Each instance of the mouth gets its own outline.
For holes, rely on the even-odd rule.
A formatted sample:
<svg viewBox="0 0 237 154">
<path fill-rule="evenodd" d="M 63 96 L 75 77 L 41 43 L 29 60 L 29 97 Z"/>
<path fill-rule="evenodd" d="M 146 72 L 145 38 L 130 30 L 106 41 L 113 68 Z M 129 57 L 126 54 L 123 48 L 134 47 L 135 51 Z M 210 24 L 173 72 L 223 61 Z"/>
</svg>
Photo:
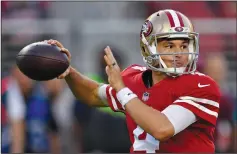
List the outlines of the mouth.
<svg viewBox="0 0 237 154">
<path fill-rule="evenodd" d="M 182 62 L 178 61 L 174 61 L 176 62 L 172 61 L 171 63 L 172 67 L 183 67 L 184 66 Z"/>
</svg>

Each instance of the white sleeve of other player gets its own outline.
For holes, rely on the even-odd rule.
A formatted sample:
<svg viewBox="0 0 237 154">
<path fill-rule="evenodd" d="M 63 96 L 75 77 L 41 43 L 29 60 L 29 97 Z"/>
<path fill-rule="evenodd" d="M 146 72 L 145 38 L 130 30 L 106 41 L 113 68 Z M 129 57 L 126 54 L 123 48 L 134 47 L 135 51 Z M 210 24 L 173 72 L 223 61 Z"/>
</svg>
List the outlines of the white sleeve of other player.
<svg viewBox="0 0 237 154">
<path fill-rule="evenodd" d="M 172 124 L 174 128 L 175 132 L 174 135 L 175 135 L 183 130 L 192 124 L 197 121 L 197 119 L 194 113 L 187 109 L 181 106 L 177 105 L 170 105 L 161 112 L 166 115 L 166 116 Z"/>
<path fill-rule="evenodd" d="M 20 120 L 24 119 L 25 115 L 25 111 L 26 109 L 24 99 L 21 91 L 16 81 L 14 80 L 10 80 L 9 87 L 8 86 L 7 103 L 7 109 L 8 115 L 11 121 L 12 120 Z"/>
</svg>

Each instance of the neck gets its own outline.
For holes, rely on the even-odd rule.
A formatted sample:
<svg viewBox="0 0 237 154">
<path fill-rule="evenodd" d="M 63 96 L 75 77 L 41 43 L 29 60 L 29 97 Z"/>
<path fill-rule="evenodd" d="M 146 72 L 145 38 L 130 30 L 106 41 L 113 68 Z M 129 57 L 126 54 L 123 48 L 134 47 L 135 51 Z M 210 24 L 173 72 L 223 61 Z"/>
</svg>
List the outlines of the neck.
<svg viewBox="0 0 237 154">
<path fill-rule="evenodd" d="M 168 76 L 166 74 L 162 72 L 158 72 L 152 71 L 152 77 L 153 85 L 160 82 L 162 80 L 166 78 Z"/>
</svg>

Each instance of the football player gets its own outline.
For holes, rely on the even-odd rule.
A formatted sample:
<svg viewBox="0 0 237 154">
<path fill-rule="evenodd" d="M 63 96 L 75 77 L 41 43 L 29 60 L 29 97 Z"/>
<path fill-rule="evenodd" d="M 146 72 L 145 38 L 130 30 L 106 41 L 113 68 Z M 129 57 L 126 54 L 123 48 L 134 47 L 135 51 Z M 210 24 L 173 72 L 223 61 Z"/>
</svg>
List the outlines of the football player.
<svg viewBox="0 0 237 154">
<path fill-rule="evenodd" d="M 110 106 L 114 111 L 125 112 L 128 129 L 132 146 L 129 152 L 144 152 L 148 153 L 161 152 L 214 152 L 215 148 L 213 138 L 216 122 L 218 116 L 220 97 L 219 86 L 209 77 L 196 71 L 196 64 L 198 59 L 199 49 L 199 39 L 190 20 L 183 14 L 174 10 L 160 10 L 147 18 L 142 27 L 140 35 L 140 44 L 142 57 L 147 67 L 136 65 L 129 66 L 121 72 L 119 67 L 109 47 L 105 47 L 106 72 L 108 76 L 109 85 L 105 84 L 100 84 L 91 80 L 77 71 L 71 66 L 61 75 L 57 78 L 64 78 L 75 96 L 92 106 Z M 48 40 L 48 44 L 54 44 L 60 47 L 64 53 L 71 57 L 70 52 L 64 48 L 62 44 L 55 40 Z"/>
</svg>

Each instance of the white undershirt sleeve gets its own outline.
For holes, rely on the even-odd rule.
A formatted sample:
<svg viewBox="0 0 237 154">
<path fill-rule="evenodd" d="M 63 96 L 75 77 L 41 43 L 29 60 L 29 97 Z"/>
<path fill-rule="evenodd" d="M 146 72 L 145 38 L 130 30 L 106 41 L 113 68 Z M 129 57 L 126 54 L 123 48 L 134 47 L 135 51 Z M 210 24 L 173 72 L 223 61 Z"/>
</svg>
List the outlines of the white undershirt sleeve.
<svg viewBox="0 0 237 154">
<path fill-rule="evenodd" d="M 106 93 L 106 89 L 108 85 L 109 84 L 103 84 L 99 87 L 98 91 L 98 95 L 103 102 L 104 104 L 108 106 L 107 97 Z"/>
<path fill-rule="evenodd" d="M 166 115 L 166 116 L 172 124 L 174 128 L 175 132 L 174 135 L 175 135 L 183 130 L 189 126 L 193 123 L 197 121 L 197 119 L 194 113 L 187 109 L 181 106 L 177 105 L 170 105 L 161 112 Z"/>
</svg>

